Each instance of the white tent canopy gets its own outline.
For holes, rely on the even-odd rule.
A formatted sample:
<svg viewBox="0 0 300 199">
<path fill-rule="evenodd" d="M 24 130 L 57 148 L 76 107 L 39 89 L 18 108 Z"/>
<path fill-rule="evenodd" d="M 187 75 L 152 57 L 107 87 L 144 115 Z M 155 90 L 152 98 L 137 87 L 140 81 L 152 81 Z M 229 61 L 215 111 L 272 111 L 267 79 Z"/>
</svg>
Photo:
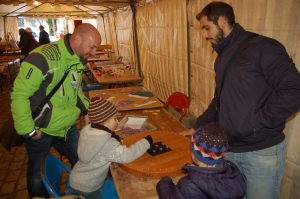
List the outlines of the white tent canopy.
<svg viewBox="0 0 300 199">
<path fill-rule="evenodd" d="M 33 17 L 33 16 L 41 18 L 42 17 L 47 18 L 62 17 L 66 16 L 71 17 L 95 18 L 99 15 L 107 13 L 117 9 L 132 5 L 143 2 L 144 1 L 138 0 L 79 0 L 75 1 L 67 0 L 36 0 L 38 1 L 30 0 L 31 1 L 21 0 L 16 1 L 14 0 L 0 0 L 0 17 Z"/>
</svg>

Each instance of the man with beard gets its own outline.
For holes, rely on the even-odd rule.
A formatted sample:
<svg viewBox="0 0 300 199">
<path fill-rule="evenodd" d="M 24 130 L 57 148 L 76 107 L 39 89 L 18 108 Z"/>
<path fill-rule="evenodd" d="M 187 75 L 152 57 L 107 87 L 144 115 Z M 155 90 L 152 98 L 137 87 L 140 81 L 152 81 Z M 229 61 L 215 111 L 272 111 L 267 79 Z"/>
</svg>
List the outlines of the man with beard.
<svg viewBox="0 0 300 199">
<path fill-rule="evenodd" d="M 198 118 L 196 123 L 189 131 L 179 133 L 183 135 L 191 135 L 200 127 L 215 121 L 224 131 L 227 135 L 229 144 L 229 148 L 225 158 L 236 164 L 245 177 L 247 186 L 247 199 L 256 199 L 260 198 L 269 199 L 280 199 L 280 184 L 283 176 L 286 153 L 285 136 L 283 132 L 286 119 L 299 110 L 300 106 L 300 75 L 292 60 L 287 53 L 283 45 L 274 39 L 261 36 L 256 36 L 247 43 L 235 60 L 227 74 L 226 80 L 223 76 L 226 66 L 232 56 L 244 40 L 253 33 L 244 30 L 242 26 L 235 22 L 235 16 L 231 6 L 222 2 L 213 2 L 206 5 L 203 9 L 196 17 L 199 22 L 205 39 L 211 42 L 213 48 L 218 54 L 214 67 L 216 74 L 216 87 L 214 96 L 209 106 Z"/>
<path fill-rule="evenodd" d="M 101 36 L 95 27 L 90 24 L 81 24 L 75 29 L 73 34 L 66 35 L 61 39 L 53 43 L 43 45 L 33 50 L 25 59 L 21 64 L 20 71 L 14 83 L 13 90 L 11 94 L 11 105 L 14 122 L 17 132 L 25 137 L 25 146 L 28 154 L 27 171 L 27 187 L 30 198 L 37 197 L 50 197 L 44 186 L 40 176 L 40 169 L 42 157 L 46 154 L 52 146 L 61 154 L 67 157 L 73 167 L 78 160 L 78 156 L 77 152 L 79 133 L 75 123 L 80 113 L 84 114 L 86 125 L 89 122 L 87 110 L 89 105 L 89 101 L 84 95 L 80 86 L 82 81 L 82 72 L 88 56 L 94 56 L 101 43 Z M 67 74 L 65 79 L 57 91 L 43 107 L 40 107 L 41 111 L 33 120 L 32 113 L 60 81 L 66 73 Z"/>
</svg>

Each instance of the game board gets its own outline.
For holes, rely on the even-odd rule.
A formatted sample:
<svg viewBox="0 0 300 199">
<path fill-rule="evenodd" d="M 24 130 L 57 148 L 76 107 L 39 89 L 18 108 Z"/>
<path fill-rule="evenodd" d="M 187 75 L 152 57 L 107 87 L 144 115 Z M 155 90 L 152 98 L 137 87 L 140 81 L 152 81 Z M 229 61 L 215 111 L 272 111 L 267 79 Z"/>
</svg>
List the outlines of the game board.
<svg viewBox="0 0 300 199">
<path fill-rule="evenodd" d="M 145 132 L 132 135 L 127 137 L 123 140 L 123 144 L 124 144 L 128 147 L 147 135 L 151 135 L 155 144 L 142 156 L 136 160 L 130 163 L 124 164 L 119 164 L 120 168 L 134 176 L 145 178 L 158 179 L 164 176 L 176 177 L 177 176 L 182 175 L 181 169 L 184 164 L 192 162 L 191 156 L 190 145 L 190 139 L 186 137 L 173 132 L 157 131 L 152 131 L 150 132 Z M 165 152 L 158 154 L 153 155 L 153 150 L 157 148 L 157 149 L 162 148 L 161 150 L 165 150 Z"/>
<path fill-rule="evenodd" d="M 118 111 L 123 111 L 139 109 L 147 109 L 152 108 L 161 107 L 164 105 L 152 94 L 153 95 L 148 94 L 151 92 L 144 92 L 148 95 L 147 96 L 143 96 L 141 91 L 137 93 L 140 95 L 134 95 L 132 90 L 130 90 L 130 87 L 127 87 L 128 91 L 119 92 L 116 90 L 117 92 L 113 92 L 114 89 L 92 91 L 89 92 L 89 94 L 90 99 L 91 99 L 96 96 L 102 97 L 108 100 L 115 105 Z M 108 90 L 112 90 L 113 91 L 108 91 Z M 146 97 L 149 96 L 151 97 Z"/>
<path fill-rule="evenodd" d="M 113 103 L 114 104 L 116 108 L 123 107 L 125 107 L 135 102 L 131 100 L 122 99 L 118 101 Z"/>
</svg>

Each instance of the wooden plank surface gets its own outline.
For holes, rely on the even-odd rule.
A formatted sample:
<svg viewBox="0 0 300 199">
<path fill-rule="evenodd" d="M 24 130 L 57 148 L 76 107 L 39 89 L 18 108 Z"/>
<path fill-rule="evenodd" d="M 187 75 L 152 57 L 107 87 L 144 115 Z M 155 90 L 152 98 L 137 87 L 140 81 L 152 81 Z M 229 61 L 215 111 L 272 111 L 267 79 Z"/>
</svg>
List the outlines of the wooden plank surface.
<svg viewBox="0 0 300 199">
<path fill-rule="evenodd" d="M 107 54 L 116 53 L 114 51 L 96 51 L 96 54 Z"/>
<path fill-rule="evenodd" d="M 110 60 L 110 58 L 104 54 L 99 54 L 93 57 L 90 57 L 86 60 L 91 61 L 105 61 Z"/>
<path fill-rule="evenodd" d="M 89 96 L 91 100 L 94 96 L 98 96 L 107 99 L 112 103 L 115 104 L 116 107 L 118 111 L 134 110 L 141 109 L 147 109 L 151 108 L 162 107 L 163 105 L 155 96 L 151 97 L 143 98 L 138 98 L 139 96 L 135 97 L 133 97 L 137 95 L 130 95 L 131 93 L 138 92 L 144 92 L 141 88 L 137 86 L 138 87 L 128 87 L 116 89 L 108 89 L 89 91 Z"/>
<path fill-rule="evenodd" d="M 117 191 L 120 199 L 158 199 L 156 189 L 156 185 L 159 179 L 155 179 L 145 178 L 139 177 L 132 175 L 124 170 L 116 163 L 112 163 L 110 168 Z M 157 109 L 141 110 L 134 110 L 121 112 L 121 119 L 127 115 L 143 115 L 148 117 L 148 122 L 152 124 L 157 128 L 156 131 L 161 131 L 178 133 L 179 132 L 188 130 L 185 126 L 172 116 L 168 111 L 163 108 L 155 108 Z M 184 176 L 184 174 L 172 178 L 175 184 L 180 178 Z M 117 132 L 120 136 L 125 137 L 131 136 L 127 133 Z M 190 154 L 186 155 L 190 157 Z"/>
<path fill-rule="evenodd" d="M 101 84 L 107 84 L 123 82 L 140 82 L 143 80 L 139 76 L 133 73 L 132 71 L 128 70 L 124 70 L 124 74 L 120 76 L 114 76 L 112 77 L 104 73 L 100 73 L 99 70 L 95 69 L 96 67 L 94 63 L 95 62 L 89 62 L 89 64 L 88 66 L 97 82 Z"/>
<path fill-rule="evenodd" d="M 0 62 L 12 62 L 18 59 L 21 59 L 25 57 L 24 55 L 1 55 L 0 58 Z"/>
</svg>

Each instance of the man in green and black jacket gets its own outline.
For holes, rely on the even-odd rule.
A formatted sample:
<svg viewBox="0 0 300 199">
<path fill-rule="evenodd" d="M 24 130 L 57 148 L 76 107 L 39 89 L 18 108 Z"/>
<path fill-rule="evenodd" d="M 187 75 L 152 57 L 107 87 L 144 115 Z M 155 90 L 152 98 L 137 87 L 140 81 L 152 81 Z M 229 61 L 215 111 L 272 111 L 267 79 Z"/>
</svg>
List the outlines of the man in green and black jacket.
<svg viewBox="0 0 300 199">
<path fill-rule="evenodd" d="M 43 45 L 33 50 L 22 63 L 19 73 L 15 81 L 11 95 L 12 105 L 11 103 L 13 118 L 17 132 L 25 137 L 25 146 L 28 154 L 27 185 L 30 198 L 37 197 L 49 197 L 40 176 L 40 169 L 42 157 L 46 154 L 53 145 L 57 151 L 68 158 L 72 166 L 78 161 L 77 149 L 78 145 L 79 132 L 75 124 L 75 122 L 81 112 L 85 117 L 85 122 L 89 123 L 87 112 L 89 104 L 89 100 L 84 95 L 81 88 L 82 76 L 82 72 L 87 56 L 94 55 L 101 42 L 101 36 L 95 27 L 89 24 L 82 24 L 77 26 L 72 35 L 68 34 L 58 41 L 50 44 Z M 60 87 L 42 109 L 39 115 L 33 120 L 31 113 L 47 96 L 63 77 L 67 70 L 69 70 L 68 75 Z"/>
</svg>

